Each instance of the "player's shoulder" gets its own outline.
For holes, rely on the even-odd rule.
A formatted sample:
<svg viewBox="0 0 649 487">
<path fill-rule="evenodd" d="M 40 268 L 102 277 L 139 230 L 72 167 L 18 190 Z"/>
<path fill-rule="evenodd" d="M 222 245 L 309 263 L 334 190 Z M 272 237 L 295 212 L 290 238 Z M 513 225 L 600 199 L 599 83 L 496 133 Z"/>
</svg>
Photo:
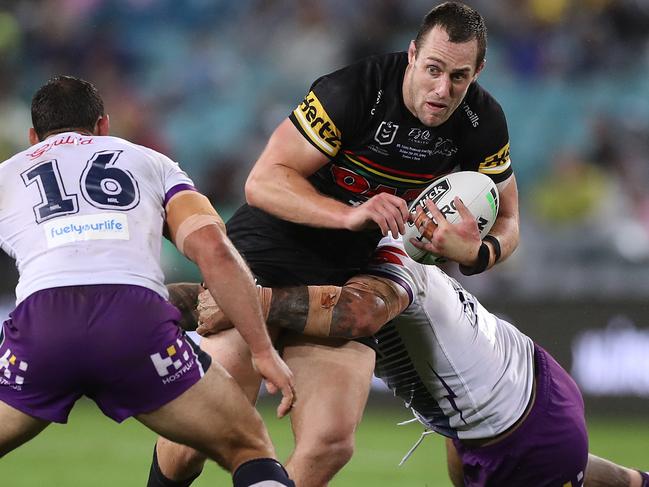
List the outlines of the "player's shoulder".
<svg viewBox="0 0 649 487">
<path fill-rule="evenodd" d="M 167 157 L 157 151 L 149 147 L 135 143 L 124 138 L 116 136 L 109 135 L 107 136 L 101 136 L 101 143 L 106 146 L 121 147 L 125 148 L 151 156 L 158 157 L 160 156 Z"/>
<path fill-rule="evenodd" d="M 464 116 L 475 129 L 481 126 L 486 126 L 498 120 L 505 120 L 505 115 L 501 105 L 493 95 L 479 83 L 475 82 L 470 86 L 464 99 L 459 109 L 462 111 Z"/>
<path fill-rule="evenodd" d="M 5 160 L 0 163 L 0 172 L 9 170 L 14 167 L 17 162 L 24 159 L 24 154 L 28 151 L 26 150 L 12 156 Z"/>
<path fill-rule="evenodd" d="M 152 148 L 128 140 L 120 137 L 112 136 L 103 136 L 102 145 L 113 150 L 122 150 L 129 153 L 132 157 L 134 155 L 136 160 L 139 159 L 147 164 L 152 164 L 158 167 L 165 167 L 169 165 L 177 166 L 177 163 L 173 161 L 170 157 Z"/>
<path fill-rule="evenodd" d="M 326 84 L 333 89 L 337 87 L 346 89 L 352 88 L 357 92 L 372 92 L 374 88 L 379 87 L 389 80 L 400 78 L 400 76 L 395 78 L 394 73 L 400 69 L 405 70 L 407 63 L 407 55 L 404 51 L 395 53 L 381 54 L 365 57 L 334 71 L 319 78 L 314 84 L 314 86 Z"/>
</svg>

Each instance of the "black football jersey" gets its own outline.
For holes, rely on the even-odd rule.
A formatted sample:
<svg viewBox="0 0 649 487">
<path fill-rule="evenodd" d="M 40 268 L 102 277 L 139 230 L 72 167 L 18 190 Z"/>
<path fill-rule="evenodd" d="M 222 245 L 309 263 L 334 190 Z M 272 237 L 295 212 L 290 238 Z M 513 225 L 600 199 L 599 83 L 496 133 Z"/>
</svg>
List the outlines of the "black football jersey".
<svg viewBox="0 0 649 487">
<path fill-rule="evenodd" d="M 299 131 L 319 150 L 330 158 L 329 162 L 308 179 L 322 193 L 354 206 L 381 192 L 390 192 L 410 202 L 435 179 L 455 170 L 473 170 L 485 173 L 498 183 L 511 175 L 507 126 L 501 106 L 476 82 L 471 85 L 463 102 L 445 123 L 435 128 L 427 127 L 411 114 L 403 102 L 402 87 L 407 61 L 407 53 L 395 53 L 369 58 L 318 79 L 304 100 L 289 116 Z M 263 285 L 341 284 L 364 268 L 381 236 L 378 228 L 354 232 L 342 229 L 325 229 L 301 225 L 280 219 L 262 210 L 244 204 L 227 223 L 228 235 Z"/>
<path fill-rule="evenodd" d="M 404 198 L 409 204 L 427 186 L 437 178 L 455 170 L 472 170 L 489 175 L 496 183 L 506 180 L 512 173 L 509 154 L 509 138 L 505 116 L 499 103 L 477 83 L 472 83 L 463 101 L 447 121 L 438 127 L 426 127 L 406 107 L 403 100 L 402 87 L 407 62 L 407 53 L 401 52 L 370 57 L 316 80 L 304 100 L 290 115 L 290 119 L 308 141 L 332 160 L 309 178 L 311 182 L 320 192 L 350 204 L 358 204 L 381 192 L 388 192 Z"/>
</svg>

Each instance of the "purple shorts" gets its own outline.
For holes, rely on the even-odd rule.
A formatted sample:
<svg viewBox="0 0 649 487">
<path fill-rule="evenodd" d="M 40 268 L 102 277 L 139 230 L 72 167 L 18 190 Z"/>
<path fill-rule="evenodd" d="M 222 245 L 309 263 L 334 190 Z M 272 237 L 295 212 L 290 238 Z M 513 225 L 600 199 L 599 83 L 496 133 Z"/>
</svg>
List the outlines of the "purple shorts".
<svg viewBox="0 0 649 487">
<path fill-rule="evenodd" d="M 566 371 L 542 348 L 535 345 L 536 399 L 528 416 L 522 424 L 508 436 L 496 443 L 481 447 L 469 447 L 458 440 L 453 440 L 462 461 L 465 486 L 482 486 L 573 487 L 582 486 L 588 457 L 588 439 L 584 413 L 584 403 L 578 387 Z"/>
<path fill-rule="evenodd" d="M 36 292 L 20 303 L 0 329 L 0 400 L 29 415 L 49 421 L 65 423 L 75 402 L 83 395 L 93 399 L 106 415 L 118 422 L 137 414 L 153 411 L 179 396 L 202 378 L 210 363 L 209 356 L 197 348 L 177 325 L 180 315 L 178 310 L 154 291 L 139 286 L 119 285 L 94 285 L 53 288 Z"/>
</svg>

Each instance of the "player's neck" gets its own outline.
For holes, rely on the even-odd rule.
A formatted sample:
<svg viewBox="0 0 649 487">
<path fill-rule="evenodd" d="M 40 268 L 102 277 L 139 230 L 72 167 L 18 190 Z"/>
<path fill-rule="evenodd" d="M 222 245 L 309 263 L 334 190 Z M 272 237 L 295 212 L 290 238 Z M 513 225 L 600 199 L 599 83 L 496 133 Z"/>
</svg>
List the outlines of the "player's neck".
<svg viewBox="0 0 649 487">
<path fill-rule="evenodd" d="M 68 132 L 74 132 L 83 135 L 90 136 L 94 135 L 92 132 L 86 129 L 76 128 L 72 128 L 68 127 L 66 128 L 58 129 L 47 133 L 43 138 L 43 140 L 55 135 Z"/>
</svg>

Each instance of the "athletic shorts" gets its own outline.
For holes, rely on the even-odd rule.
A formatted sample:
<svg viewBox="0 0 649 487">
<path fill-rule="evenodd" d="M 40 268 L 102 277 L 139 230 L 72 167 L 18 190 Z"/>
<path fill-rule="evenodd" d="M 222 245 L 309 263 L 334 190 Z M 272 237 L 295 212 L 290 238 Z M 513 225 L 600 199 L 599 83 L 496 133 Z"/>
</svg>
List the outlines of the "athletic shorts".
<svg viewBox="0 0 649 487">
<path fill-rule="evenodd" d="M 139 286 L 119 285 L 95 285 L 52 288 L 36 292 L 20 303 L 0 329 L 0 400 L 20 411 L 43 420 L 65 423 L 75 402 L 83 395 L 93 399 L 106 415 L 118 422 L 135 415 L 153 411 L 174 399 L 200 380 L 210 363 L 210 357 L 198 349 L 177 325 L 180 315 L 178 310 L 154 291 Z"/>
<path fill-rule="evenodd" d="M 542 348 L 535 345 L 536 398 L 531 410 L 524 422 L 508 436 L 496 443 L 481 447 L 468 447 L 459 440 L 453 440 L 463 464 L 465 485 L 471 487 L 483 486 L 570 487 L 582 486 L 588 457 L 588 440 L 584 414 L 584 403 L 578 387 L 566 371 Z"/>
<path fill-rule="evenodd" d="M 243 204 L 227 222 L 227 235 L 244 258 L 261 286 L 342 285 L 351 277 L 360 273 L 368 262 L 381 238 L 381 233 L 377 231 L 354 232 L 345 230 L 318 228 L 296 224 L 279 219 L 261 210 Z"/>
</svg>

